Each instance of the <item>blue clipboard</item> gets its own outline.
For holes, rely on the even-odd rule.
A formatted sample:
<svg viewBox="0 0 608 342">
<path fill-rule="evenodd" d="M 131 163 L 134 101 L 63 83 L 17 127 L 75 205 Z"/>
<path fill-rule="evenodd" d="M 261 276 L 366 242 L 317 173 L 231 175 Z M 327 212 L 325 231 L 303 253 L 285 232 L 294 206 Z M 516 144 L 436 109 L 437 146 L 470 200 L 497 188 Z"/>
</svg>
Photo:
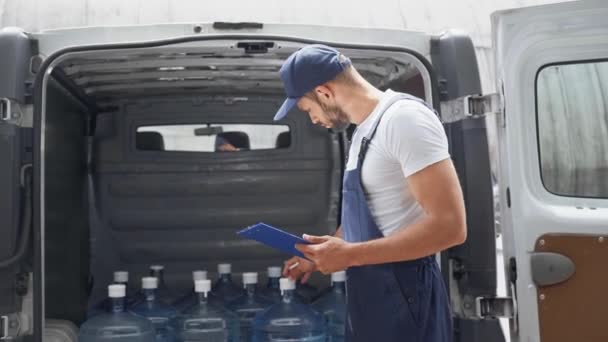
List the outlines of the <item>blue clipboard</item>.
<svg viewBox="0 0 608 342">
<path fill-rule="evenodd" d="M 295 244 L 311 244 L 302 238 L 282 230 L 263 223 L 259 223 L 237 232 L 237 234 L 243 237 L 254 240 L 266 245 L 284 252 L 293 255 L 307 259 L 302 253 L 295 248 Z"/>
</svg>

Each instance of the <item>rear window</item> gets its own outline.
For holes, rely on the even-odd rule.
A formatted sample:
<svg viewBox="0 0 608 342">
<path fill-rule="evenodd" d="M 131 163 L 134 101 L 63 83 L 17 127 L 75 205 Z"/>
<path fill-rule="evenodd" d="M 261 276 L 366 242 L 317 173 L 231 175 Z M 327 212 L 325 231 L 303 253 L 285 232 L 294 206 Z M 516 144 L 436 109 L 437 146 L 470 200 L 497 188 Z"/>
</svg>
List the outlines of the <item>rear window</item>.
<svg viewBox="0 0 608 342">
<path fill-rule="evenodd" d="M 574 197 L 608 197 L 608 123 L 608 61 L 595 61 L 546 66 L 539 71 L 537 79 L 537 110 L 539 150 L 542 180 L 546 189 L 555 194 Z"/>
<path fill-rule="evenodd" d="M 212 153 L 241 152 L 256 150 L 287 149 L 291 144 L 291 133 L 288 125 L 253 124 L 233 124 L 209 123 L 207 124 L 155 125 L 138 127 L 136 134 L 136 146 L 138 150 L 145 151 L 188 152 L 208 152 Z"/>
</svg>

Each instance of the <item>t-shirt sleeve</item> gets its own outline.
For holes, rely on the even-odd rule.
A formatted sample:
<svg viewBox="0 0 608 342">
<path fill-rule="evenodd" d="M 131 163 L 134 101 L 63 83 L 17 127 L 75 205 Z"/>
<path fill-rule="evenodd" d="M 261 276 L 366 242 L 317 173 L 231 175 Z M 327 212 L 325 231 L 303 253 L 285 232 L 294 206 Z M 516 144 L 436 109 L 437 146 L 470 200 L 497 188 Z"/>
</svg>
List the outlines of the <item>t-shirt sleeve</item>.
<svg viewBox="0 0 608 342">
<path fill-rule="evenodd" d="M 387 149 L 390 155 L 398 160 L 406 178 L 437 162 L 450 158 L 447 139 L 445 131 L 439 119 L 435 113 L 421 104 L 408 101 L 403 104 L 398 104 L 387 120 Z"/>
</svg>

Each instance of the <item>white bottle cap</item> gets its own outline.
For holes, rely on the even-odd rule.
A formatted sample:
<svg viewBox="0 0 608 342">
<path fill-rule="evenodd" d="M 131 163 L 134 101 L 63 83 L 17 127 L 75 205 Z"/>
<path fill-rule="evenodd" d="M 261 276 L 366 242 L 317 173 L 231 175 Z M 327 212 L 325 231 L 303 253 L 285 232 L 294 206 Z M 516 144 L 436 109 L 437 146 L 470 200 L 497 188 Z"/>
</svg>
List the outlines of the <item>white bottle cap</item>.
<svg viewBox="0 0 608 342">
<path fill-rule="evenodd" d="M 194 281 L 199 280 L 203 280 L 207 279 L 207 271 L 199 270 L 197 270 L 192 272 L 193 278 Z"/>
<path fill-rule="evenodd" d="M 331 278 L 332 283 L 335 282 L 345 282 L 346 280 L 346 272 L 344 271 L 340 271 L 338 272 L 332 273 Z"/>
<path fill-rule="evenodd" d="M 257 284 L 258 282 L 258 273 L 254 272 L 246 272 L 242 274 L 243 279 L 243 283 L 244 285 L 253 284 Z"/>
<path fill-rule="evenodd" d="M 295 290 L 296 286 L 296 282 L 293 280 L 289 278 L 281 278 L 280 281 L 280 288 L 281 292 L 288 290 Z"/>
<path fill-rule="evenodd" d="M 151 267 L 150 265 L 150 270 L 155 271 L 155 272 L 164 270 L 164 266 L 162 265 L 152 265 Z"/>
<path fill-rule="evenodd" d="M 122 284 L 114 284 L 108 286 L 108 294 L 110 298 L 121 298 L 125 297 L 126 293 L 126 286 Z"/>
<path fill-rule="evenodd" d="M 231 272 L 231 264 L 227 263 L 222 263 L 224 264 L 218 264 L 218 272 L 220 275 L 223 274 L 230 274 Z"/>
<path fill-rule="evenodd" d="M 129 274 L 127 271 L 118 271 L 114 272 L 114 282 L 117 283 L 126 283 L 128 282 Z"/>
<path fill-rule="evenodd" d="M 280 278 L 282 274 L 282 269 L 283 268 L 274 266 L 272 267 L 268 267 L 267 270 L 268 277 L 273 278 Z"/>
<path fill-rule="evenodd" d="M 200 293 L 206 293 L 210 292 L 211 288 L 211 281 L 207 279 L 203 280 L 199 280 L 195 281 L 195 292 Z"/>
<path fill-rule="evenodd" d="M 155 277 L 143 277 L 142 280 L 142 289 L 154 289 L 158 288 L 158 279 Z"/>
</svg>

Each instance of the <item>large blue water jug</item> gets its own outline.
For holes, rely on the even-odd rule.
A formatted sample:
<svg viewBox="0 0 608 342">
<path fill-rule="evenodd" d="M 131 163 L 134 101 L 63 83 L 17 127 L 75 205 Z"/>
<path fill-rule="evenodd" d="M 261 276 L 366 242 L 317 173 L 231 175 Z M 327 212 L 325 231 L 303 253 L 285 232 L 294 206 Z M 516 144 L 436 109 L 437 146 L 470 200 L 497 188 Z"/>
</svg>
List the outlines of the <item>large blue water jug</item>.
<svg viewBox="0 0 608 342">
<path fill-rule="evenodd" d="M 328 330 L 328 342 L 344 342 L 345 323 L 347 307 L 346 306 L 346 273 L 342 271 L 331 274 L 332 285 L 329 291 L 327 292 L 314 302 L 312 306 L 318 311 L 324 314 Z"/>
<path fill-rule="evenodd" d="M 108 288 L 109 297 L 111 298 L 111 311 L 97 315 L 88 320 L 80 327 L 79 336 L 79 342 L 155 342 L 155 333 L 154 328 L 151 322 L 145 318 L 125 311 L 125 304 L 126 286 L 121 284 L 119 285 L 110 285 Z"/>
<path fill-rule="evenodd" d="M 149 276 L 154 277 L 158 279 L 158 288 L 156 292 L 157 299 L 161 302 L 167 305 L 170 305 L 180 296 L 168 287 L 165 281 L 164 274 L 165 269 L 163 265 L 152 265 L 149 269 Z M 143 301 L 143 295 L 138 301 Z"/>
<path fill-rule="evenodd" d="M 194 306 L 187 310 L 172 321 L 172 326 L 176 333 L 176 338 L 177 342 L 240 342 L 239 333 L 239 322 L 238 317 L 221 306 L 214 305 L 208 301 L 208 297 L 211 287 L 211 280 L 199 280 L 195 282 L 195 290 L 198 296 L 198 302 Z"/>
<path fill-rule="evenodd" d="M 241 341 L 251 341 L 252 331 L 252 324 L 253 320 L 258 313 L 268 308 L 272 303 L 271 301 L 259 295 L 257 288 L 258 278 L 258 274 L 254 272 L 243 273 L 243 282 L 245 290 L 245 294 L 229 304 L 228 308 L 239 316 Z"/>
<path fill-rule="evenodd" d="M 198 297 L 195 291 L 193 286 L 191 290 L 186 294 L 178 299 L 173 305 L 179 312 L 186 310 L 196 304 L 198 300 Z M 207 279 L 207 271 L 200 270 L 192 271 L 193 280 L 193 284 L 198 280 L 203 280 Z"/>
<path fill-rule="evenodd" d="M 279 281 L 281 277 L 282 269 L 281 267 L 272 266 L 267 268 L 267 285 L 259 290 L 260 295 L 261 295 L 268 299 L 273 303 L 278 303 L 282 301 L 282 297 L 280 289 L 280 283 Z"/>
<path fill-rule="evenodd" d="M 295 298 L 294 293 L 296 287 L 295 281 L 285 278 L 281 278 L 280 284 L 283 297 L 281 302 L 273 305 L 266 310 L 259 313 L 255 318 L 253 324 L 253 337 L 252 341 L 257 342 L 281 341 L 300 342 L 326 342 L 326 327 L 325 320 L 322 314 L 316 311 L 309 306 L 300 302 Z"/>
<path fill-rule="evenodd" d="M 238 286 L 232 281 L 231 272 L 231 264 L 218 264 L 218 271 L 219 277 L 213 286 L 211 293 L 212 296 L 220 300 L 224 305 L 235 300 L 241 296 L 245 292 L 242 288 Z"/>
<path fill-rule="evenodd" d="M 121 284 L 125 286 L 126 290 L 125 304 L 127 308 L 134 304 L 136 300 L 135 292 L 129 286 L 129 273 L 126 271 L 115 271 L 113 274 L 113 284 Z M 106 297 L 101 301 L 94 305 L 91 309 L 87 314 L 89 318 L 99 314 L 109 312 L 112 307 L 112 302 L 110 298 Z"/>
<path fill-rule="evenodd" d="M 174 332 L 168 323 L 177 316 L 177 310 L 159 301 L 156 296 L 156 292 L 158 287 L 158 279 L 153 277 L 144 277 L 142 280 L 142 289 L 145 299 L 131 308 L 132 312 L 146 318 L 151 321 L 155 329 L 157 342 L 174 342 Z"/>
<path fill-rule="evenodd" d="M 276 302 L 280 302 L 282 298 L 279 286 L 279 280 L 282 275 L 282 268 L 277 266 L 267 268 L 268 276 L 268 283 L 262 294 Z M 303 303 L 309 304 L 316 300 L 320 293 L 320 291 L 314 286 L 308 283 L 297 282 L 296 285 L 295 295 L 298 300 Z"/>
<path fill-rule="evenodd" d="M 278 303 L 282 301 L 282 296 L 280 288 L 280 280 L 282 273 L 282 268 L 277 266 L 272 266 L 267 268 L 267 283 L 265 287 L 260 289 L 260 295 L 268 299 L 274 303 Z M 311 300 L 304 297 L 298 293 L 298 285 L 296 285 L 296 291 L 294 295 L 296 299 L 303 303 L 309 302 Z M 316 288 L 315 291 L 316 294 Z"/>
</svg>

